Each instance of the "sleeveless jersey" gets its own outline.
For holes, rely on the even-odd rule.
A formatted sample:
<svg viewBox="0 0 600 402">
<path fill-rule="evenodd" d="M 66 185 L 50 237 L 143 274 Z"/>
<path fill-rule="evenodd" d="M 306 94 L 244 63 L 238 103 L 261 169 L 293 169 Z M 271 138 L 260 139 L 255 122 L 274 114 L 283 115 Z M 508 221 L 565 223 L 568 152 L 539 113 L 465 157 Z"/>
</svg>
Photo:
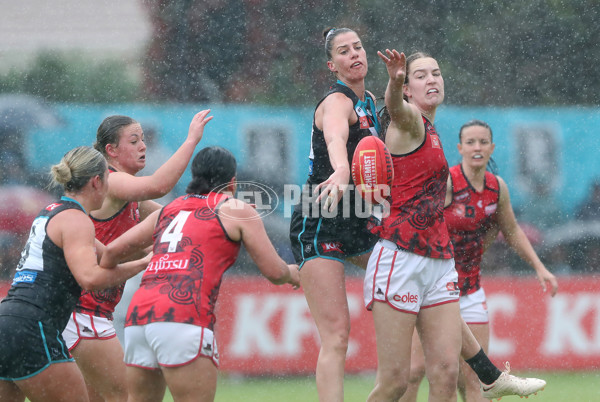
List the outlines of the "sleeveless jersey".
<svg viewBox="0 0 600 402">
<path fill-rule="evenodd" d="M 482 192 L 477 192 L 469 182 L 464 173 L 461 165 L 457 165 L 450 168 L 453 188 L 453 198 L 451 204 L 444 210 L 444 215 L 448 229 L 455 251 L 455 265 L 459 275 L 459 287 L 462 295 L 470 294 L 480 289 L 480 268 L 483 252 L 483 242 L 486 232 L 496 221 L 496 213 L 499 197 L 499 183 L 496 175 L 486 171 L 484 181 L 484 188 Z"/>
<path fill-rule="evenodd" d="M 72 274 L 65 259 L 63 250 L 54 243 L 48 236 L 46 231 L 49 221 L 59 213 L 69 209 L 76 209 L 85 212 L 79 203 L 66 197 L 62 197 L 60 201 L 50 204 L 40 212 L 33 222 L 28 239 L 23 251 L 10 289 L 7 296 L 0 305 L 0 315 L 11 315 L 35 319 L 39 321 L 50 322 L 55 328 L 64 329 L 74 308 L 78 298 L 81 293 L 81 288 Z"/>
<path fill-rule="evenodd" d="M 365 102 L 360 100 L 352 90 L 339 81 L 332 85 L 326 94 L 317 104 L 316 110 L 326 97 L 334 93 L 341 93 L 352 100 L 354 109 L 357 116 L 357 122 L 349 126 L 349 132 L 346 144 L 346 148 L 349 166 L 351 168 L 353 155 L 357 145 L 362 138 L 372 135 L 378 135 L 380 127 L 373 98 L 365 91 Z M 304 208 L 308 198 L 313 197 L 313 188 L 327 179 L 334 171 L 331 164 L 323 131 L 317 127 L 313 116 L 313 124 L 311 138 L 311 144 L 309 156 L 309 175 L 305 189 L 302 193 L 302 201 L 295 206 L 295 212 L 304 216 L 306 212 Z M 344 216 L 344 207 L 338 208 L 336 217 L 341 218 L 354 217 L 356 210 L 363 211 L 367 210 L 363 199 L 356 192 L 352 185 L 344 195 L 349 201 L 346 211 L 350 211 L 351 216 Z M 339 205 L 342 206 L 344 202 L 342 200 Z M 350 176 L 350 184 L 353 184 Z M 360 203 L 357 207 L 356 201 Z"/>
<path fill-rule="evenodd" d="M 327 93 L 318 103 L 315 111 L 324 100 L 330 95 L 334 93 L 341 93 L 352 100 L 354 109 L 358 118 L 357 122 L 349 127 L 349 133 L 346 145 L 349 165 L 351 167 L 353 154 L 359 141 L 363 138 L 370 135 L 378 135 L 380 128 L 373 98 L 365 91 L 365 102 L 362 102 L 354 92 L 339 81 L 332 85 Z M 313 116 L 313 121 L 309 159 L 309 184 L 319 184 L 327 179 L 334 171 L 331 164 L 323 131 L 317 127 Z"/>
<path fill-rule="evenodd" d="M 135 200 L 134 202 L 128 202 L 114 215 L 107 219 L 98 219 L 91 217 L 95 227 L 96 237 L 99 241 L 106 245 L 140 222 L 139 205 Z M 102 316 L 111 319 L 116 306 L 121 299 L 125 286 L 125 282 L 117 286 L 97 291 L 83 291 L 76 307 L 76 311 L 83 312 L 92 313 L 97 316 Z M 112 167 L 109 172 L 115 171 Z"/>
<path fill-rule="evenodd" d="M 424 116 L 425 136 L 423 143 L 416 149 L 408 154 L 398 155 L 392 155 L 394 170 L 394 178 L 391 191 L 391 200 L 390 215 L 382 220 L 381 225 L 372 227 L 372 232 L 378 235 L 382 238 L 393 242 L 401 249 L 423 256 L 440 259 L 449 259 L 453 257 L 453 251 L 444 219 L 443 209 L 446 191 L 448 172 L 448 165 L 442 147 L 440 139 L 434 127 Z"/>
<path fill-rule="evenodd" d="M 153 256 L 144 274 L 139 288 L 135 293 L 129 305 L 125 326 L 143 325 L 155 322 L 175 322 L 193 324 L 213 330 L 216 319 L 214 312 L 223 274 L 236 261 L 241 244 L 229 239 L 217 214 L 219 206 L 230 197 L 226 195 L 212 192 L 206 195 L 188 194 L 178 198 L 164 207 L 160 214 L 153 236 L 154 240 Z"/>
</svg>

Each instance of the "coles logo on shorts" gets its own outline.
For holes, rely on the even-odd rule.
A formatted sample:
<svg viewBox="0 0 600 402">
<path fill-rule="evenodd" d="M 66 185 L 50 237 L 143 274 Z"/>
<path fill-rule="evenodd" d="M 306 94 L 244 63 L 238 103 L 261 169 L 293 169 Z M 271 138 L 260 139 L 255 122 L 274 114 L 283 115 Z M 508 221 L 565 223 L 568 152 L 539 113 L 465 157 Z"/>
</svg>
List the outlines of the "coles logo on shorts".
<svg viewBox="0 0 600 402">
<path fill-rule="evenodd" d="M 320 243 L 323 253 L 336 251 L 338 252 L 342 252 L 341 248 L 342 244 L 339 242 L 322 242 L 324 243 Z"/>
<path fill-rule="evenodd" d="M 408 293 L 404 295 L 395 295 L 391 298 L 395 301 L 403 303 L 409 303 L 413 304 L 418 302 L 418 295 L 415 295 Z"/>
<path fill-rule="evenodd" d="M 447 290 L 449 291 L 451 295 L 456 294 L 458 294 L 459 290 L 460 290 L 457 282 L 448 282 L 446 286 Z"/>
</svg>

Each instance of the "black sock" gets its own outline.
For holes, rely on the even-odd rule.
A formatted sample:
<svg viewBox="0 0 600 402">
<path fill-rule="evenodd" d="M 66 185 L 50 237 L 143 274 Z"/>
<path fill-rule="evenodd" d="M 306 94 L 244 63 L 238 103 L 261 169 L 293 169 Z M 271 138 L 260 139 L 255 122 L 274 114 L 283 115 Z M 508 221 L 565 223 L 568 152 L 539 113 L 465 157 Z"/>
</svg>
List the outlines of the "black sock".
<svg viewBox="0 0 600 402">
<path fill-rule="evenodd" d="M 485 384 L 491 384 L 498 379 L 502 372 L 490 361 L 488 357 L 482 349 L 481 349 L 476 355 L 469 359 L 465 360 L 477 375 L 480 381 Z"/>
</svg>

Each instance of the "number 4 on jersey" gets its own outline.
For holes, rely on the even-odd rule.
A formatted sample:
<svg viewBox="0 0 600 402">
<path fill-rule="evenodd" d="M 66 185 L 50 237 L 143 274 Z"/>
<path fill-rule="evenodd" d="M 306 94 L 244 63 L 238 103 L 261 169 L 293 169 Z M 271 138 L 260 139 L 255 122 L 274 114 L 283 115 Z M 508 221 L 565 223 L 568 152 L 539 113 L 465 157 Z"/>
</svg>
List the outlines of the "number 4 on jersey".
<svg viewBox="0 0 600 402">
<path fill-rule="evenodd" d="M 177 249 L 177 243 L 182 240 L 183 235 L 182 231 L 185 223 L 192 211 L 180 211 L 177 216 L 173 219 L 163 233 L 160 239 L 160 243 L 169 243 L 168 252 L 175 252 Z"/>
</svg>

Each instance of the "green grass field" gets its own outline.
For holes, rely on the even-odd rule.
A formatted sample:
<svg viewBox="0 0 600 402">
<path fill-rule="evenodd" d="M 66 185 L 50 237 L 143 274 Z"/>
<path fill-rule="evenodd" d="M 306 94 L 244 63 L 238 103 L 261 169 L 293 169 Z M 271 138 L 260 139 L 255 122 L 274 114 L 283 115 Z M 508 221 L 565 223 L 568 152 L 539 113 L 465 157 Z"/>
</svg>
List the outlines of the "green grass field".
<svg viewBox="0 0 600 402">
<path fill-rule="evenodd" d="M 309 402 L 318 400 L 313 377 L 290 377 L 240 378 L 222 374 L 219 380 L 215 402 Z M 531 376 L 545 379 L 548 384 L 545 390 L 528 398 L 533 402 L 593 402 L 600 401 L 600 370 L 591 372 L 567 372 L 563 373 L 547 372 L 515 372 L 515 374 L 523 376 Z M 363 376 L 347 376 L 345 386 L 345 402 L 364 402 L 373 385 L 374 378 L 371 374 Z M 423 402 L 427 401 L 427 384 L 423 383 L 418 401 Z M 516 401 L 521 399 L 517 397 L 503 397 L 502 402 Z M 169 395 L 164 401 L 172 401 Z"/>
</svg>

